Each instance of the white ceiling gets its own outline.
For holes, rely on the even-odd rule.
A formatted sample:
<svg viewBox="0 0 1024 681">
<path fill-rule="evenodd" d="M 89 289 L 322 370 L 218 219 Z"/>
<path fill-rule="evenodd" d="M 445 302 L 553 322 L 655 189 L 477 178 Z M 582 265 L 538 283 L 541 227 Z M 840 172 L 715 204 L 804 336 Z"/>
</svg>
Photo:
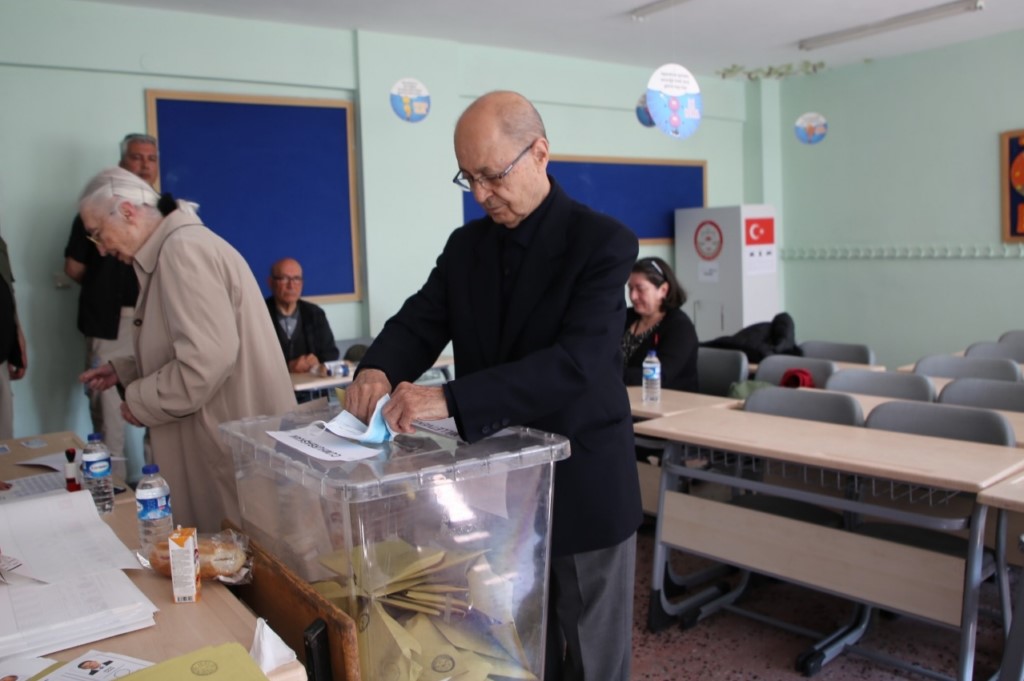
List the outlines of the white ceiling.
<svg viewBox="0 0 1024 681">
<path fill-rule="evenodd" d="M 926 50 L 1024 28 L 1024 0 L 985 0 L 985 9 L 810 52 L 801 52 L 795 45 L 801 39 L 864 24 L 947 2 L 949 0 L 691 0 L 656 14 L 644 22 L 633 22 L 629 11 L 648 2 L 644 0 L 100 0 L 109 3 L 323 27 L 412 35 L 576 57 L 654 68 L 669 61 L 682 64 L 695 73 L 707 75 L 736 64 L 750 69 L 821 60 L 829 67 Z"/>
</svg>

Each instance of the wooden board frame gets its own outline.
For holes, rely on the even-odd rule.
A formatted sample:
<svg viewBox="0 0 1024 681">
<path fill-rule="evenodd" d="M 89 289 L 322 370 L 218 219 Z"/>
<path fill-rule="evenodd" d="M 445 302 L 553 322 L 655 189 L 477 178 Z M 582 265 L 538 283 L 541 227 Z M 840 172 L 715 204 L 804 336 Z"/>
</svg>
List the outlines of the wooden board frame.
<svg viewBox="0 0 1024 681">
<path fill-rule="evenodd" d="M 246 259 L 267 296 L 270 264 L 283 257 L 295 257 L 304 267 L 304 298 L 323 303 L 360 301 L 363 295 L 356 166 L 354 106 L 346 100 L 158 90 L 146 90 L 147 132 L 159 139 L 162 190 L 200 203 L 200 213 L 208 227 L 228 240 Z"/>
</svg>

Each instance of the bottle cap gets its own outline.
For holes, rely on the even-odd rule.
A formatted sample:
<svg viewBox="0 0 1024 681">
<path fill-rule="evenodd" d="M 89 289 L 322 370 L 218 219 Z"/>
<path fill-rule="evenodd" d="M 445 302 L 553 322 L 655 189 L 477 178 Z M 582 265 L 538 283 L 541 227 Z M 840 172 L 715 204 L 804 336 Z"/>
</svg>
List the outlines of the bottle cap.
<svg viewBox="0 0 1024 681">
<path fill-rule="evenodd" d="M 143 475 L 150 475 L 155 474 L 159 472 L 159 466 L 156 464 L 147 464 L 143 466 L 142 471 Z"/>
<path fill-rule="evenodd" d="M 87 438 L 89 442 L 102 441 L 103 437 L 102 433 L 90 433 Z"/>
<path fill-rule="evenodd" d="M 656 356 L 656 351 L 653 349 L 652 349 L 648 351 L 647 356 L 648 357 Z"/>
</svg>

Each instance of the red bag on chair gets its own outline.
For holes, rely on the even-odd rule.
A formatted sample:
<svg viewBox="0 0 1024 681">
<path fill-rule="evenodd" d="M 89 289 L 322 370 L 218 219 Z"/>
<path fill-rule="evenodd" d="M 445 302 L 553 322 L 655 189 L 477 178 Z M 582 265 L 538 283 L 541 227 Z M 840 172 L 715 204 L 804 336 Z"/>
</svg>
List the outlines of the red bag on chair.
<svg viewBox="0 0 1024 681">
<path fill-rule="evenodd" d="M 812 375 L 806 369 L 796 368 L 792 368 L 785 371 L 780 380 L 780 386 L 785 387 L 796 388 L 807 387 L 811 388 L 815 387 Z"/>
</svg>

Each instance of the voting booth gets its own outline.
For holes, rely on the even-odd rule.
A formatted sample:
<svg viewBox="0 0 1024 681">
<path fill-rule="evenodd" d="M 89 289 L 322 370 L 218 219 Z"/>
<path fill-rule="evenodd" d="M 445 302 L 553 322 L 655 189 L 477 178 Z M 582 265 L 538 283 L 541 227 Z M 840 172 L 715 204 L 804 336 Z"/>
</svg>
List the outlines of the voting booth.
<svg viewBox="0 0 1024 681">
<path fill-rule="evenodd" d="M 458 440 L 455 432 L 439 429 L 398 436 L 382 445 L 367 445 L 375 450 L 369 458 L 356 461 L 329 461 L 303 453 L 270 437 L 267 431 L 294 431 L 317 421 L 331 421 L 337 410 L 242 420 L 220 426 L 233 451 L 243 530 L 326 598 L 348 613 L 356 623 L 362 679 L 446 678 L 469 672 L 471 678 L 542 678 L 554 462 L 570 456 L 567 438 L 525 428 L 509 428 L 470 446 Z"/>
<path fill-rule="evenodd" d="M 759 322 L 770 321 L 781 309 L 779 286 L 780 280 L 778 253 L 780 227 L 776 220 L 774 207 L 767 205 L 741 205 L 724 207 L 679 209 L 675 211 L 675 251 L 676 275 L 689 297 L 684 309 L 693 321 L 700 341 L 733 334 L 743 328 Z"/>
</svg>

